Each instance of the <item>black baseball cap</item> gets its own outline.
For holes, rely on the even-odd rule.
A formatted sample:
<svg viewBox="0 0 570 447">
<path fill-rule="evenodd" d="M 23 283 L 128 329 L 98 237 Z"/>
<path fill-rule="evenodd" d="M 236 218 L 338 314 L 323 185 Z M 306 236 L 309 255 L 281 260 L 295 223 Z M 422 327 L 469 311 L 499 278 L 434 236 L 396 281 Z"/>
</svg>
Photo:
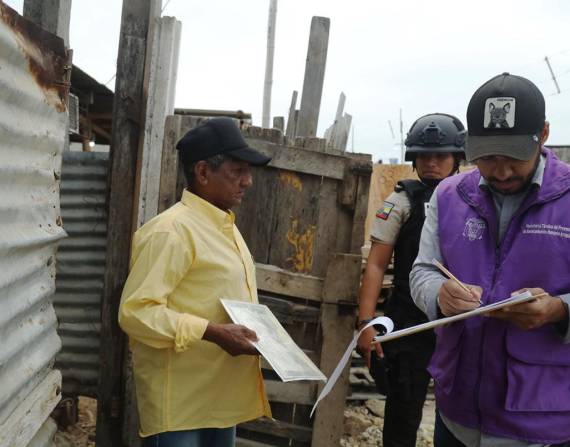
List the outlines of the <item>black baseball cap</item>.
<svg viewBox="0 0 570 447">
<path fill-rule="evenodd" d="M 545 123 L 545 102 L 542 94 L 535 84 L 525 78 L 505 73 L 494 77 L 479 87 L 470 100 L 467 111 L 468 136 L 465 151 L 467 160 L 472 161 L 485 156 L 499 155 L 521 160 L 530 160 L 537 150 L 540 135 Z"/>
<path fill-rule="evenodd" d="M 244 161 L 254 166 L 262 166 L 267 164 L 272 159 L 248 146 L 243 137 L 239 129 L 231 118 L 223 118 L 213 118 L 188 131 L 183 138 L 178 141 L 176 148 L 179 152 L 183 163 L 190 163 L 206 159 L 219 154 L 225 154 L 237 160 Z"/>
</svg>

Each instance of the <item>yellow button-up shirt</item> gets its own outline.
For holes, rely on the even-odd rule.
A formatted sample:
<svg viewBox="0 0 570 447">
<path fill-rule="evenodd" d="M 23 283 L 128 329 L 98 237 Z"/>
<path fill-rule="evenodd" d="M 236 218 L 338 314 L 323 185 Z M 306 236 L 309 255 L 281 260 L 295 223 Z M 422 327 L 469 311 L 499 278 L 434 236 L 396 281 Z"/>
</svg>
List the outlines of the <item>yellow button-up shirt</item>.
<svg viewBox="0 0 570 447">
<path fill-rule="evenodd" d="M 206 428 L 224 428 L 263 416 L 271 416 L 266 396 L 258 357 L 246 355 L 232 357 L 215 344 L 201 340 L 209 321 L 222 324 L 231 322 L 220 302 L 220 297 L 257 303 L 257 295 L 254 264 L 250 253 L 234 222 L 234 213 L 223 211 L 188 191 L 184 191 L 181 201 L 140 228 L 135 234 L 133 240 L 130 272 L 123 291 L 119 314 L 119 324 L 130 337 L 142 437 L 162 432 Z"/>
</svg>

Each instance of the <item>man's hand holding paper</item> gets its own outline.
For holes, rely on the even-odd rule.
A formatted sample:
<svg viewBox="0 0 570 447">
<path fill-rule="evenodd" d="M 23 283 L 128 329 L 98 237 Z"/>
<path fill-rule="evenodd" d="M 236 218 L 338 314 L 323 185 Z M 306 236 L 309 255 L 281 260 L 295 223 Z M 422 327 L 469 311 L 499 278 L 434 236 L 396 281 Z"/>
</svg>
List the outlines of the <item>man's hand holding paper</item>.
<svg viewBox="0 0 570 447">
<path fill-rule="evenodd" d="M 488 313 L 487 316 L 509 321 L 518 327 L 525 330 L 530 330 L 538 328 L 546 324 L 559 322 L 567 319 L 566 308 L 560 298 L 551 296 L 541 288 L 527 288 L 513 292 L 513 295 L 526 291 L 530 291 L 533 296 L 538 296 L 535 300 L 512 306 L 507 307 Z"/>
</svg>

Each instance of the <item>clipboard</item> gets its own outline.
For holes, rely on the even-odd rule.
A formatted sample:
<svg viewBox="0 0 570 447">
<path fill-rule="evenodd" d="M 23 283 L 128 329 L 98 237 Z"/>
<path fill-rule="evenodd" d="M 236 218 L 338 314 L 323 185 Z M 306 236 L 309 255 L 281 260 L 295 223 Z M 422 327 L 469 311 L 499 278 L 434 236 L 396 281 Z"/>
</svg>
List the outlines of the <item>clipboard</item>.
<svg viewBox="0 0 570 447">
<path fill-rule="evenodd" d="M 537 297 L 532 295 L 530 291 L 527 291 L 488 305 L 482 306 L 467 312 L 431 321 L 421 324 L 374 337 L 374 342 L 385 342 L 391 340 L 396 339 L 438 327 L 469 318 L 473 316 L 484 314 L 493 311 L 501 309 L 505 307 L 532 301 Z"/>
</svg>

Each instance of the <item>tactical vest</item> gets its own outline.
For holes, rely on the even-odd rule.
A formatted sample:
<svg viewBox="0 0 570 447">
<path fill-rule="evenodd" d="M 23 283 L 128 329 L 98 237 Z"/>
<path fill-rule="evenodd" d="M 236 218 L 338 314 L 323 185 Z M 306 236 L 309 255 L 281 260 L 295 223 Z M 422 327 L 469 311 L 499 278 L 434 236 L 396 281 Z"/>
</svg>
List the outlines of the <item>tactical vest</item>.
<svg viewBox="0 0 570 447">
<path fill-rule="evenodd" d="M 421 233 L 425 217 L 425 204 L 429 201 L 434 190 L 418 180 L 404 180 L 397 183 L 396 192 L 405 191 L 411 205 L 411 212 L 409 218 L 401 228 L 394 249 L 394 288 L 386 306 L 386 314 L 395 322 L 396 330 L 426 322 L 428 317 L 416 306 L 411 297 L 409 282 L 409 275 L 418 253 Z M 411 343 L 422 341 L 429 344 L 435 344 L 434 332 L 428 331 L 409 337 Z"/>
</svg>

